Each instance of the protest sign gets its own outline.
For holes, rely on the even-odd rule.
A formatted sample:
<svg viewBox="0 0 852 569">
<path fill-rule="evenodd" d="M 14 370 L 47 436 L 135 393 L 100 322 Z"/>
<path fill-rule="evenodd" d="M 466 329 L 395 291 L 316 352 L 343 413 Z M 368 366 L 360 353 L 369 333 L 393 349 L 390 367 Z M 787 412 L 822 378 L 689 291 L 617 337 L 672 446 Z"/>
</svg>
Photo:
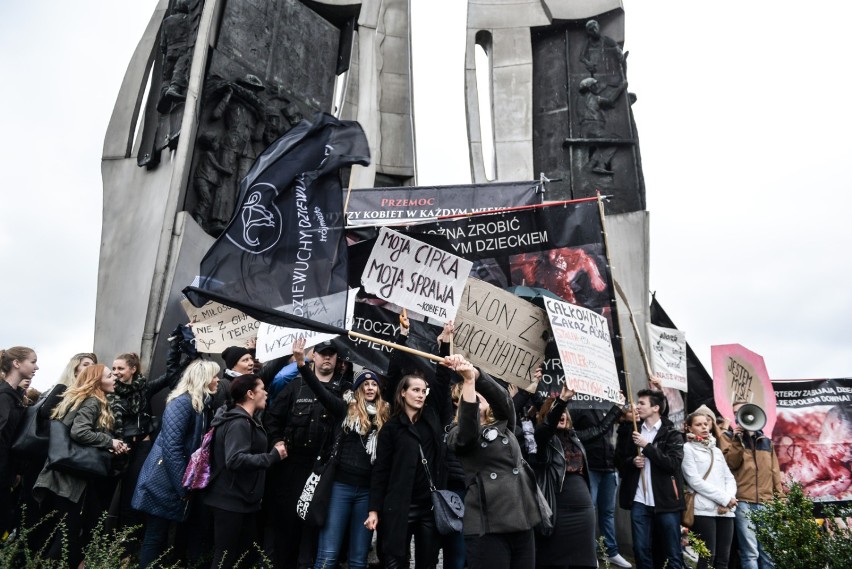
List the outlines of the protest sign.
<svg viewBox="0 0 852 569">
<path fill-rule="evenodd" d="M 366 292 L 410 310 L 430 317 L 444 323 L 454 318 L 471 268 L 472 263 L 438 248 L 382 226 L 361 278 Z"/>
<path fill-rule="evenodd" d="M 688 392 L 687 375 L 686 342 L 684 332 L 675 329 L 665 328 L 648 323 L 647 328 L 650 348 L 649 353 L 650 366 L 653 373 L 661 382 L 663 387 L 676 389 L 684 392 Z"/>
<path fill-rule="evenodd" d="M 320 343 L 334 339 L 339 335 L 300 328 L 285 327 L 262 323 L 258 331 L 256 349 L 256 357 L 262 362 L 292 354 L 292 343 L 299 338 L 306 338 L 306 348 L 312 347 Z M 317 316 L 330 308 L 337 312 L 336 305 L 341 302 L 347 302 L 346 311 L 346 321 L 334 321 L 330 323 L 335 326 L 348 329 L 351 322 L 354 302 L 359 289 L 353 289 L 346 293 L 342 292 L 324 297 L 311 299 L 300 307 L 306 317 L 314 320 Z"/>
<path fill-rule="evenodd" d="M 462 354 L 473 364 L 489 374 L 525 389 L 533 387 L 535 370 L 544 358 L 544 352 L 550 333 L 545 312 L 531 303 L 512 294 L 480 280 L 471 278 L 467 282 L 455 320 L 454 346 L 456 353 Z"/>
<path fill-rule="evenodd" d="M 776 407 L 775 394 L 762 356 L 753 352 L 738 344 L 711 346 L 711 360 L 713 375 L 715 403 L 720 414 L 733 421 L 735 419 L 732 404 L 739 400 L 757 405 L 765 412 L 767 419 L 763 432 L 771 437 L 776 420 Z"/>
<path fill-rule="evenodd" d="M 182 299 L 180 303 L 193 323 L 192 328 L 195 337 L 196 351 L 204 353 L 220 353 L 228 347 L 236 345 L 244 345 L 248 341 L 256 337 L 260 323 L 239 310 L 213 301 L 209 301 L 199 308 L 195 307 L 186 299 Z"/>
<path fill-rule="evenodd" d="M 852 500 L 852 416 L 852 378 L 799 381 L 776 381 L 772 383 L 777 404 L 777 415 L 773 438 L 783 480 L 794 479 L 801 483 L 806 494 L 817 502 L 832 502 Z"/>
<path fill-rule="evenodd" d="M 334 339 L 337 335 L 296 328 L 282 327 L 264 323 L 260 323 L 257 336 L 256 353 L 258 360 L 264 362 L 291 354 L 294 341 L 299 338 L 306 338 L 305 348 L 310 348 L 320 343 Z"/>
<path fill-rule="evenodd" d="M 392 224 L 403 222 L 409 222 L 446 216 L 466 214 L 496 209 L 523 206 L 540 203 L 544 192 L 540 181 L 516 181 L 495 183 L 443 186 L 391 187 L 355 189 L 350 192 L 346 215 L 347 226 Z"/>
<path fill-rule="evenodd" d="M 565 379 L 569 388 L 577 392 L 595 396 L 614 402 L 620 402 L 620 393 L 619 380 L 609 330 L 609 326 L 606 318 L 588 309 L 548 297 L 543 297 L 549 320 L 558 349 Z"/>
</svg>

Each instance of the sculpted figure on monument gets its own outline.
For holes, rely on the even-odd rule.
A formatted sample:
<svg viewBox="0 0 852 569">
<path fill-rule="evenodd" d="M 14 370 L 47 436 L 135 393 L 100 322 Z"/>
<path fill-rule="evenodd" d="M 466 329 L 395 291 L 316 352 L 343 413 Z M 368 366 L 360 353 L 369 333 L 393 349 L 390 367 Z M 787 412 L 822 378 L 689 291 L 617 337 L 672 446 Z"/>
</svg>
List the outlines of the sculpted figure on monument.
<svg viewBox="0 0 852 569">
<path fill-rule="evenodd" d="M 256 75 L 249 74 L 234 81 L 222 82 L 213 89 L 213 100 L 218 100 L 210 116 L 214 121 L 222 119 L 224 123 L 226 134 L 225 142 L 222 149 L 222 168 L 233 174 L 215 195 L 209 224 L 206 230 L 215 237 L 224 230 L 233 214 L 239 189 L 240 182 L 250 168 L 257 155 L 253 144 L 262 140 L 266 107 L 257 94 L 265 88 L 262 82 Z"/>
<path fill-rule="evenodd" d="M 185 100 L 194 38 L 192 22 L 189 13 L 189 0 L 177 0 L 174 5 L 172 14 L 164 19 L 161 30 L 160 48 L 163 55 L 163 61 L 160 92 L 160 97 L 157 104 L 157 111 L 163 114 L 168 113 L 174 102 Z"/>
<path fill-rule="evenodd" d="M 595 78 L 590 77 L 580 81 L 578 108 L 581 136 L 588 139 L 617 139 L 619 135 L 607 130 L 607 114 L 627 88 L 627 80 L 623 81 L 614 88 L 602 87 Z M 614 145 L 603 142 L 599 145 L 591 144 L 588 148 L 588 162 L 592 172 L 605 175 L 613 174 L 611 163 L 617 149 Z"/>
<path fill-rule="evenodd" d="M 600 33 L 600 24 L 595 20 L 589 20 L 585 25 L 587 37 L 587 42 L 580 59 L 581 63 L 585 66 L 589 73 L 593 77 L 604 75 L 616 75 L 623 80 L 627 74 L 624 68 L 627 54 L 623 53 L 617 42 L 611 38 Z"/>
<path fill-rule="evenodd" d="M 192 216 L 201 227 L 207 230 L 210 220 L 213 197 L 224 190 L 224 176 L 230 176 L 235 173 L 221 164 L 219 153 L 221 147 L 218 138 L 212 133 L 203 133 L 198 138 L 199 159 L 196 166 L 193 184 L 197 200 Z"/>
</svg>

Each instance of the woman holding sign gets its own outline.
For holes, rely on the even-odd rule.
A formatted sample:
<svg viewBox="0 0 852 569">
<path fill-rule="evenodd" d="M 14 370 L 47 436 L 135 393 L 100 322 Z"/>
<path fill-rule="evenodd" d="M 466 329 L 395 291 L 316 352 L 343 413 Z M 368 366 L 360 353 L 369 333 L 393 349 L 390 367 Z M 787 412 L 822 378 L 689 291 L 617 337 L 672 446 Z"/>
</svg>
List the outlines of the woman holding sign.
<svg viewBox="0 0 852 569">
<path fill-rule="evenodd" d="M 532 569 L 535 565 L 535 542 L 533 528 L 543 520 L 538 506 L 534 476 L 522 457 L 520 447 L 514 433 L 516 414 L 508 392 L 488 375 L 476 369 L 463 356 L 453 355 L 446 358 L 444 364 L 463 378 L 462 397 L 459 403 L 458 420 L 449 432 L 448 445 L 456 454 L 470 481 L 465 498 L 464 532 L 467 551 L 468 566 L 472 569 Z"/>
<path fill-rule="evenodd" d="M 542 407 L 539 416 L 539 423 L 535 431 L 536 446 L 539 450 L 537 466 L 545 471 L 545 476 L 552 473 L 559 477 L 552 481 L 556 494 L 552 507 L 554 516 L 554 527 L 550 535 L 539 535 L 537 551 L 537 567 L 564 567 L 574 569 L 597 567 L 595 533 L 596 516 L 590 493 L 589 468 L 585 450 L 574 428 L 566 406 L 575 393 L 564 382 L 559 397 L 555 399 L 549 398 Z"/>
</svg>

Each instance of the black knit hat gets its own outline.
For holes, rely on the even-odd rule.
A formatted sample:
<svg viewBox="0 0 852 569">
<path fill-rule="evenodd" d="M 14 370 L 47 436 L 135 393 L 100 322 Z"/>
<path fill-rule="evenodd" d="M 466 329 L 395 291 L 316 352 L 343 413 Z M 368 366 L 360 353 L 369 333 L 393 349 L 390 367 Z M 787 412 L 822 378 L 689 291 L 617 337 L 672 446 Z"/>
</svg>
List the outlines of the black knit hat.
<svg viewBox="0 0 852 569">
<path fill-rule="evenodd" d="M 221 353 L 221 356 L 224 360 L 226 369 L 231 369 L 238 363 L 241 358 L 247 354 L 253 353 L 245 347 L 237 346 L 230 346 Z"/>
</svg>

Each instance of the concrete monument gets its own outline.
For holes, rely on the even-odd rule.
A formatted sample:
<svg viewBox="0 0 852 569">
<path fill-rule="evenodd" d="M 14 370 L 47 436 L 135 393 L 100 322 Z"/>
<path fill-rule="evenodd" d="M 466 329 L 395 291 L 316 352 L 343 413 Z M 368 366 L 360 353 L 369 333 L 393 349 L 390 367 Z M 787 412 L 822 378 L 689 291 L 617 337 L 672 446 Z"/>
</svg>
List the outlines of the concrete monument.
<svg viewBox="0 0 852 569">
<path fill-rule="evenodd" d="M 178 303 L 180 289 L 193 281 L 201 258 L 232 216 L 240 179 L 260 151 L 302 119 L 322 110 L 362 122 L 374 157 L 372 167 L 355 170 L 355 187 L 412 183 L 415 173 L 411 109 L 408 0 L 161 0 L 130 62 L 107 131 L 103 153 L 104 205 L 94 349 L 107 359 L 123 351 L 139 351 L 146 369 L 153 364 L 155 373 L 162 364 L 153 356 L 166 342 L 165 334 L 186 318 Z"/>
</svg>

